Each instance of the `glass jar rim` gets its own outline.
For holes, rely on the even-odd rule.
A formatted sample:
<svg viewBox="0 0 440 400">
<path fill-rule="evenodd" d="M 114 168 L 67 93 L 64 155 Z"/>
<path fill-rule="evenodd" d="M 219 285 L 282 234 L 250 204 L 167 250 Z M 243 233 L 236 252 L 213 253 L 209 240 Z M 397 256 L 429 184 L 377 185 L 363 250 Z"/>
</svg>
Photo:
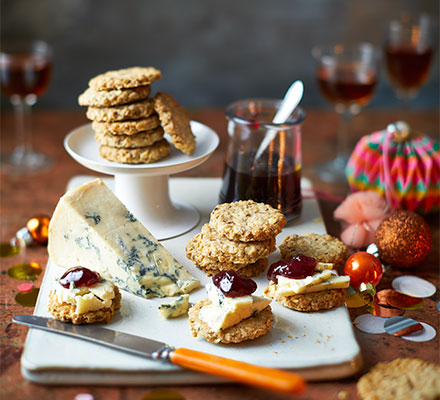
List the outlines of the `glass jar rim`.
<svg viewBox="0 0 440 400">
<path fill-rule="evenodd" d="M 251 102 L 255 102 L 267 104 L 267 106 L 272 108 L 276 110 L 280 106 L 282 101 L 281 99 L 263 98 L 246 98 L 248 99 L 239 100 L 234 102 L 227 106 L 225 113 L 227 118 L 241 124 L 246 125 L 250 125 L 255 124 L 255 122 L 239 116 L 236 112 L 237 109 L 244 109 L 250 107 L 243 107 Z M 280 123 L 264 122 L 258 121 L 259 126 L 281 128 L 283 127 L 297 125 L 303 122 L 306 116 L 305 112 L 302 108 L 298 106 L 294 111 L 295 118 L 291 118 L 284 123 Z"/>
</svg>

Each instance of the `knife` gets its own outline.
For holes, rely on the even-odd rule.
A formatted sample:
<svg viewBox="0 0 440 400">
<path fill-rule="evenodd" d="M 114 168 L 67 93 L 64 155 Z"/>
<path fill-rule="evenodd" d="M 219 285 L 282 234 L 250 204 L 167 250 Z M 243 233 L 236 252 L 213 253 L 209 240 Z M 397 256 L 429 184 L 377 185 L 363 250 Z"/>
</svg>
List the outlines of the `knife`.
<svg viewBox="0 0 440 400">
<path fill-rule="evenodd" d="M 85 325 L 75 325 L 54 319 L 31 315 L 16 315 L 12 322 L 84 340 L 137 356 L 159 360 L 165 360 L 177 365 L 193 370 L 231 379 L 238 382 L 266 389 L 297 394 L 302 392 L 305 388 L 305 382 L 301 376 L 286 371 L 254 365 L 185 348 L 173 348 L 162 342 L 97 326 Z"/>
</svg>

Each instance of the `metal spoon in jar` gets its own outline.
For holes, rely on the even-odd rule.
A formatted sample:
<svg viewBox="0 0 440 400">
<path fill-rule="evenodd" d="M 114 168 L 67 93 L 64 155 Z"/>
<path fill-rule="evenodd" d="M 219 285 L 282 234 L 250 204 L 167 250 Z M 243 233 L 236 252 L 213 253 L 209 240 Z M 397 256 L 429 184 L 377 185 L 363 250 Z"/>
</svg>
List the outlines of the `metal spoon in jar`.
<svg viewBox="0 0 440 400">
<path fill-rule="evenodd" d="M 300 102 L 302 98 L 304 90 L 304 86 L 302 81 L 296 80 L 290 87 L 287 91 L 283 99 L 282 103 L 273 119 L 272 123 L 277 124 L 282 124 L 286 122 L 291 114 L 296 108 Z M 276 130 L 268 130 L 265 136 L 261 142 L 259 147 L 255 155 L 254 162 L 259 158 L 269 145 L 275 137 L 278 131 Z"/>
</svg>

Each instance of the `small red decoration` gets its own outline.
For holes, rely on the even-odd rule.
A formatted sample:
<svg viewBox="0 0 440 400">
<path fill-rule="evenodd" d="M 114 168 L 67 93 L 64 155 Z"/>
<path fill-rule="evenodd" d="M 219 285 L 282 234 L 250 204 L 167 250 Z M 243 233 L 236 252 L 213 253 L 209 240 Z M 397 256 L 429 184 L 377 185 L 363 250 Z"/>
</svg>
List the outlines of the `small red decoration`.
<svg viewBox="0 0 440 400">
<path fill-rule="evenodd" d="M 421 216 L 413 212 L 404 210 L 398 210 L 393 213 L 382 221 L 376 232 L 375 242 L 378 248 L 380 258 L 384 263 L 399 267 L 412 267 L 423 261 L 426 257 L 432 245 L 432 238 L 429 226 Z"/>
<path fill-rule="evenodd" d="M 350 286 L 354 288 L 359 288 L 362 283 L 370 283 L 375 286 L 379 283 L 382 277 L 383 273 L 382 265 L 378 258 L 373 255 L 366 252 L 356 252 L 346 261 L 344 268 L 344 274 L 350 276 Z"/>
</svg>

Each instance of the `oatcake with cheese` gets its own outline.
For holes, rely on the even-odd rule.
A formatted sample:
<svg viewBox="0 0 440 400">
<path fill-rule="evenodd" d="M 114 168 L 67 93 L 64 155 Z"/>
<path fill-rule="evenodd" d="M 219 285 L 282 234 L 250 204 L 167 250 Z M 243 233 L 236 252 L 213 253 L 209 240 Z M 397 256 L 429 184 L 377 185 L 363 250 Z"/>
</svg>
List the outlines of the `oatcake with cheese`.
<svg viewBox="0 0 440 400">
<path fill-rule="evenodd" d="M 271 329 L 274 318 L 270 306 L 268 306 L 263 310 L 254 316 L 243 320 L 235 325 L 220 331 L 216 332 L 211 329 L 208 324 L 200 319 L 199 316 L 201 308 L 212 303 L 208 299 L 204 299 L 189 309 L 189 321 L 192 334 L 194 337 L 201 336 L 205 338 L 208 341 L 216 344 L 221 343 L 227 344 L 232 343 L 240 343 L 249 340 L 253 340 L 265 334 Z"/>
</svg>

